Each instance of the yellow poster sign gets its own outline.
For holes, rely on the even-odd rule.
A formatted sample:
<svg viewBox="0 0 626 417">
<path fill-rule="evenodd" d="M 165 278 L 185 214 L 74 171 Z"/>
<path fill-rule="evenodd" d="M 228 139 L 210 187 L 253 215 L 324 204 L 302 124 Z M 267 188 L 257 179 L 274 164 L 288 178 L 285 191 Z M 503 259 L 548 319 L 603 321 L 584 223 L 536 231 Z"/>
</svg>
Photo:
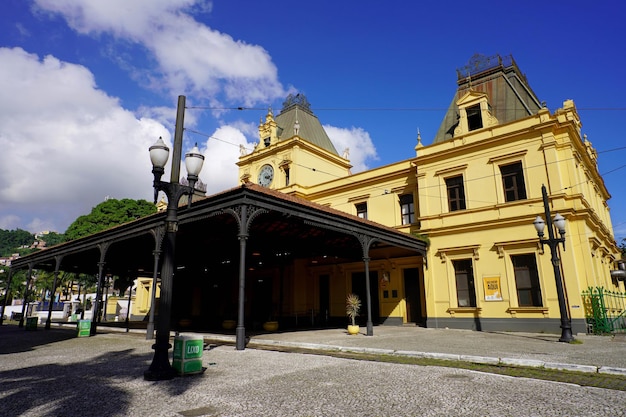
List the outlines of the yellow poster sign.
<svg viewBox="0 0 626 417">
<path fill-rule="evenodd" d="M 485 301 L 502 301 L 502 295 L 500 283 L 500 276 L 494 276 L 492 277 L 483 277 L 484 290 L 485 294 Z"/>
</svg>

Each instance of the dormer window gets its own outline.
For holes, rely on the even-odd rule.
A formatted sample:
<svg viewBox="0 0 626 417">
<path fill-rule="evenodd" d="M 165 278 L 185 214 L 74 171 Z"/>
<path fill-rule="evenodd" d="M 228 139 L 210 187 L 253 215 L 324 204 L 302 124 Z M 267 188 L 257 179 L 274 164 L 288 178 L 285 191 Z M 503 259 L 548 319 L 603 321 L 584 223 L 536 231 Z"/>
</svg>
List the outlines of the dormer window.
<svg viewBox="0 0 626 417">
<path fill-rule="evenodd" d="M 498 120 L 492 115 L 488 100 L 488 94 L 470 91 L 455 103 L 459 110 L 459 120 L 453 131 L 448 133 L 452 133 L 452 137 L 458 137 L 470 132 L 476 131 L 483 128 L 493 126 L 498 124 Z"/>
<path fill-rule="evenodd" d="M 466 108 L 468 125 L 468 130 L 471 131 L 479 129 L 483 127 L 483 123 L 482 118 L 480 104 L 479 104 Z"/>
</svg>

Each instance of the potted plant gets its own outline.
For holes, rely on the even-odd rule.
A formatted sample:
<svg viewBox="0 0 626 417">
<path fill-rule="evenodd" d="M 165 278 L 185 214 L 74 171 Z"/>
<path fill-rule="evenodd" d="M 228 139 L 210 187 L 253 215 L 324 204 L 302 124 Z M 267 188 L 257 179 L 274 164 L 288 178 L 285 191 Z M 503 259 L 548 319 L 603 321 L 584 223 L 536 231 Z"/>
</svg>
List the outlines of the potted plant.
<svg viewBox="0 0 626 417">
<path fill-rule="evenodd" d="M 273 332 L 277 331 L 279 326 L 279 322 L 275 319 L 277 309 L 276 305 L 272 305 L 272 311 L 268 318 L 268 320 L 263 323 L 263 328 L 264 330 L 269 332 Z"/>
<path fill-rule="evenodd" d="M 231 330 L 236 328 L 237 323 L 235 320 L 229 319 L 224 319 L 222 322 L 222 328 L 226 330 Z"/>
<path fill-rule="evenodd" d="M 361 301 L 357 294 L 348 294 L 346 301 L 346 314 L 351 319 L 351 323 L 348 327 L 348 332 L 350 335 L 354 335 L 358 334 L 359 330 L 359 326 L 356 324 L 355 319 L 359 314 L 361 306 Z"/>
<path fill-rule="evenodd" d="M 269 320 L 263 323 L 263 329 L 266 331 L 270 332 L 274 332 L 278 330 L 279 325 L 278 321 L 273 320 Z"/>
</svg>

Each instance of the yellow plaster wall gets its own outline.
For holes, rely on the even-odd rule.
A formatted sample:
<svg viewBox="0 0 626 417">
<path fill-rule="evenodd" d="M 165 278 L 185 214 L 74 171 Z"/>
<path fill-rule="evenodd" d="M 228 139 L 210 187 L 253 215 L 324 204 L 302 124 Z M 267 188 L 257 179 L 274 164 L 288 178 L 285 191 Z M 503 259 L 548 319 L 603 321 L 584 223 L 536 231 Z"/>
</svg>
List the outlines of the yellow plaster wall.
<svg viewBox="0 0 626 417">
<path fill-rule="evenodd" d="M 417 159 L 421 231 L 429 235 L 431 244 L 428 254 L 429 268 L 425 271 L 426 281 L 434 285 L 433 294 L 428 296 L 429 316 L 450 317 L 541 317 L 560 318 L 549 246 L 541 249 L 532 222 L 537 215 L 544 216 L 541 186 L 545 184 L 551 197 L 551 214 L 561 213 L 567 220 L 566 250 L 560 250 L 562 269 L 572 318 L 585 318 L 580 293 L 591 284 L 614 288 L 609 272 L 618 255 L 613 239 L 607 206 L 603 198 L 607 196 L 603 183 L 593 182 L 599 179 L 595 165 L 589 159 L 575 123 L 555 124 L 561 112 L 552 117 L 544 110 L 539 114 L 517 122 L 480 130 L 452 140 L 420 149 Z M 518 308 L 515 281 L 510 254 L 535 254 L 538 264 L 543 304 L 542 308 Z M 453 259 L 473 259 L 477 309 L 458 309 L 452 263 Z M 521 160 L 528 199 L 512 202 L 505 202 L 499 165 Z M 467 210 L 448 212 L 445 177 L 463 174 Z M 485 301 L 482 279 L 495 276 L 500 277 L 503 301 Z M 576 120 L 578 116 L 570 115 L 565 120 Z M 574 107 L 567 107 L 567 113 L 574 113 Z M 582 172 L 588 173 L 582 182 Z"/>
<path fill-rule="evenodd" d="M 567 219 L 566 249 L 559 250 L 572 318 L 585 318 L 580 293 L 590 285 L 619 290 L 609 276 L 619 253 L 614 241 L 607 200 L 610 196 L 598 172 L 595 151 L 589 141 L 580 134 L 580 121 L 573 102 L 568 100 L 554 114 L 544 108 L 535 115 L 502 125 L 490 114 L 484 128 L 469 132 L 460 128 L 454 138 L 437 144 L 415 147 L 416 157 L 351 175 L 347 161 L 305 143 L 296 137 L 242 156 L 239 162 L 240 176 L 255 182 L 261 165 L 271 163 L 279 176 L 279 164 L 289 161 L 291 186 L 283 186 L 275 180 L 272 187 L 354 215 L 358 203 L 367 203 L 369 219 L 405 232 L 425 234 L 431 239 L 424 268 L 422 303 L 429 319 L 458 317 L 473 318 L 559 318 L 555 280 L 548 247 L 542 248 L 532 224 L 536 216 L 544 216 L 541 188 L 544 184 L 550 196 L 552 215 L 559 213 Z M 536 257 L 541 288 L 542 307 L 522 308 L 518 305 L 515 278 L 510 255 L 532 254 Z M 292 311 L 320 308 L 317 277 L 322 269 L 297 261 L 289 285 Z M 345 316 L 345 297 L 351 290 L 350 276 L 353 271 L 363 270 L 363 262 L 336 265 L 330 269 L 330 315 Z M 380 314 L 385 317 L 400 317 L 406 322 L 406 303 L 400 265 L 393 269 L 381 264 L 371 266 L 371 270 L 389 271 L 391 279 L 387 289 L 398 291 L 398 299 L 383 299 L 383 284 L 379 283 Z M 473 263 L 477 309 L 458 307 L 454 270 L 451 262 L 456 259 L 471 259 Z M 505 202 L 500 166 L 519 161 L 522 165 L 527 199 Z M 449 212 L 445 178 L 463 174 L 466 210 Z M 416 219 L 412 225 L 401 225 L 399 195 L 413 193 Z M 500 278 L 502 301 L 485 301 L 483 279 Z M 408 259 L 409 264 L 422 266 L 418 256 Z M 482 95 L 470 99 L 486 100 Z M 486 102 L 480 106 L 487 113 Z"/>
</svg>

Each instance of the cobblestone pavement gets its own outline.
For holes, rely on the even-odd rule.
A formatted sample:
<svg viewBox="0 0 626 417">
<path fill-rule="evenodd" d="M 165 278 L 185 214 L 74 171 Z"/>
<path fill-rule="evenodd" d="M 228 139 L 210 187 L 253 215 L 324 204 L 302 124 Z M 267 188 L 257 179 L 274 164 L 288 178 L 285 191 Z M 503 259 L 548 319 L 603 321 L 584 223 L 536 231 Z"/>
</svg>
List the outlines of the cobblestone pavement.
<svg viewBox="0 0 626 417">
<path fill-rule="evenodd" d="M 626 392 L 583 387 L 575 385 L 501 376 L 457 369 L 359 361 L 324 356 L 256 350 L 237 351 L 231 346 L 220 346 L 204 352 L 203 361 L 206 371 L 202 374 L 176 378 L 170 381 L 148 382 L 142 377 L 152 358 L 152 341 L 145 340 L 143 334 L 101 333 L 94 337 L 77 338 L 75 330 L 60 329 L 28 331 L 7 325 L 0 327 L 0 416 L 314 416 L 626 416 Z"/>
</svg>

